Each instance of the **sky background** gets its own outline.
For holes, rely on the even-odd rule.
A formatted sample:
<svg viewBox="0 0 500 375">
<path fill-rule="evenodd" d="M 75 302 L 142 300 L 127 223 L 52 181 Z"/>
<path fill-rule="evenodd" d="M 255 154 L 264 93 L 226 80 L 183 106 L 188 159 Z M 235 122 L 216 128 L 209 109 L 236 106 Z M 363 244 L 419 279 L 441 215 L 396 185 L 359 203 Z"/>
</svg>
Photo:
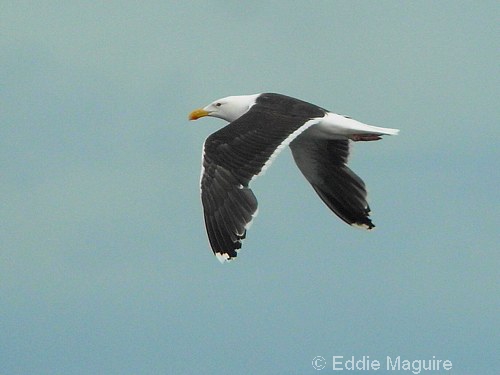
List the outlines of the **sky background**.
<svg viewBox="0 0 500 375">
<path fill-rule="evenodd" d="M 499 366 L 499 170 L 499 6 L 497 1 L 251 1 L 95 1 L 0 1 L 0 374 L 304 374 L 333 373 L 332 356 L 369 356 L 382 362 L 382 369 L 365 373 L 386 373 L 385 358 L 418 359 L 447 359 L 453 362 L 453 374 L 497 374 Z M 275 91 L 294 96 L 367 123 L 401 130 L 400 136 L 355 145 L 350 165 L 367 183 L 375 230 L 369 233 L 345 225 L 325 207 L 296 167 L 287 149 L 252 186 L 261 207 L 237 260 L 221 265 L 210 250 L 205 233 L 199 197 L 200 154 L 204 139 L 225 123 L 212 117 L 189 123 L 186 114 L 223 96 Z M 325 358 L 326 369 L 315 371 L 310 363 L 317 355 Z"/>
</svg>

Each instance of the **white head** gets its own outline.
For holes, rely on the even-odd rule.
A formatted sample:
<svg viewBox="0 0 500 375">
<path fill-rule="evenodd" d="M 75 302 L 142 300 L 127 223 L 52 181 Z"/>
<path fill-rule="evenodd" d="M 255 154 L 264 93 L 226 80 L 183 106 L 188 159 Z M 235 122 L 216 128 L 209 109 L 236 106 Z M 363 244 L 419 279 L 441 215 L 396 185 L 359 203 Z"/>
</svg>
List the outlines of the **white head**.
<svg viewBox="0 0 500 375">
<path fill-rule="evenodd" d="M 247 112 L 255 103 L 257 98 L 261 94 L 256 94 L 252 95 L 232 96 L 219 99 L 213 102 L 202 109 L 197 109 L 190 113 L 189 118 L 191 121 L 206 116 L 216 117 L 231 122 L 237 119 Z"/>
</svg>

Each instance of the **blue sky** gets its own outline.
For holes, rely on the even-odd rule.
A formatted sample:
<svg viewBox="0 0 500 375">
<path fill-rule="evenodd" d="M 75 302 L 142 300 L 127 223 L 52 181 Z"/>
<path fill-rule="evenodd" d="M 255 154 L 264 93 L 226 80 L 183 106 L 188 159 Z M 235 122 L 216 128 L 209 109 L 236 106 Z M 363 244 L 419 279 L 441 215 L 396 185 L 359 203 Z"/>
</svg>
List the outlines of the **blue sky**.
<svg viewBox="0 0 500 375">
<path fill-rule="evenodd" d="M 497 1 L 466 2 L 330 1 L 289 2 L 157 1 L 58 2 L 2 1 L 0 44 L 0 194 L 0 374 L 287 374 L 332 373 L 332 356 L 366 356 L 383 361 L 388 356 L 411 360 L 436 358 L 452 360 L 454 374 L 496 374 L 499 366 L 498 186 L 499 54 Z M 253 186 L 261 207 L 237 260 L 222 266 L 211 253 L 205 234 L 199 198 L 200 153 L 204 138 L 225 124 L 215 118 L 189 123 L 187 113 L 222 96 L 273 91 L 294 96 L 370 124 L 401 129 L 400 136 L 355 145 L 350 165 L 366 181 L 376 230 L 368 233 L 346 226 L 323 205 L 296 167 L 287 149 Z M 324 356 L 327 368 L 316 372 L 310 363 L 315 356 Z M 388 373 L 385 368 L 367 373 Z"/>
</svg>

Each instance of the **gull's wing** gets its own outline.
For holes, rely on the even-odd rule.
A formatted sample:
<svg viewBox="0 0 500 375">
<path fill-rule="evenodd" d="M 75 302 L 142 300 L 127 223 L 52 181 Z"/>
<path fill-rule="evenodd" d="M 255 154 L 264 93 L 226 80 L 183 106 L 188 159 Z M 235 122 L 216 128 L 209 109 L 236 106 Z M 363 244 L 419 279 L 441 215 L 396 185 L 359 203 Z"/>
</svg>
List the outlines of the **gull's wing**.
<svg viewBox="0 0 500 375">
<path fill-rule="evenodd" d="M 374 226 L 369 217 L 370 210 L 367 200 L 367 194 L 364 182 L 353 172 L 346 165 L 349 153 L 350 141 L 346 139 L 334 140 L 330 139 L 309 137 L 305 135 L 296 139 L 290 146 L 296 164 L 322 200 L 333 212 L 348 224 L 360 226 L 370 230 Z"/>
<path fill-rule="evenodd" d="M 319 119 L 306 120 L 296 116 L 285 116 L 260 109 L 256 106 L 238 119 L 208 137 L 203 146 L 201 181 L 201 197 L 204 213 L 204 218 L 209 241 L 213 251 L 221 261 L 227 260 L 237 256 L 236 251 L 241 248 L 241 243 L 251 222 L 257 211 L 257 201 L 253 193 L 248 186 L 252 179 L 267 167 L 275 156 L 304 130 L 317 123 Z"/>
</svg>

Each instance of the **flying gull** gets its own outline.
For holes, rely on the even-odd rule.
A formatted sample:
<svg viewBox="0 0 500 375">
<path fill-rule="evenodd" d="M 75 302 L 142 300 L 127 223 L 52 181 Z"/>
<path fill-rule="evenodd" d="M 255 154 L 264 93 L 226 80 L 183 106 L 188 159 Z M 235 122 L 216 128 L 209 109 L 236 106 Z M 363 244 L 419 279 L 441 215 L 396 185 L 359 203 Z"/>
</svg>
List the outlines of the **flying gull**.
<svg viewBox="0 0 500 375">
<path fill-rule="evenodd" d="M 188 117 L 191 121 L 205 116 L 218 117 L 230 123 L 208 137 L 203 146 L 201 180 L 201 196 L 207 233 L 212 250 L 221 262 L 235 258 L 252 220 L 257 215 L 257 200 L 249 186 L 253 179 L 262 173 L 282 149 L 289 145 L 296 164 L 322 200 L 334 213 L 349 225 L 372 229 L 374 225 L 369 217 L 370 209 L 366 199 L 367 194 L 364 182 L 346 166 L 352 141 L 372 141 L 381 139 L 381 135 L 396 135 L 400 130 L 371 126 L 357 121 L 349 117 L 333 113 L 318 106 L 284 95 L 272 93 L 262 93 L 253 95 L 231 96 L 217 100 L 202 109 L 193 110 Z"/>
</svg>

